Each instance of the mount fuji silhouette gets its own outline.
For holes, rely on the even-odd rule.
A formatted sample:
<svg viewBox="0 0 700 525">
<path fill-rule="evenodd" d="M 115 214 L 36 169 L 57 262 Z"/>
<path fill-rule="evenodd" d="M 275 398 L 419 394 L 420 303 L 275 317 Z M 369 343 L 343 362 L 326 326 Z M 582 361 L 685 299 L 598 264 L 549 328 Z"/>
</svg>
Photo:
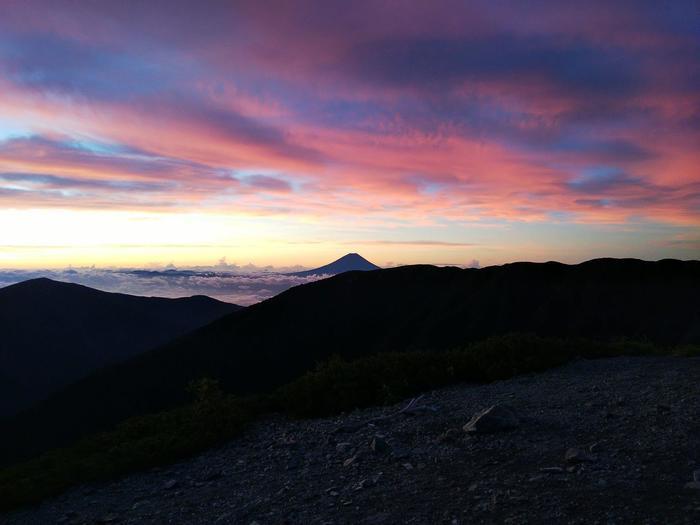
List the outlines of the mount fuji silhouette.
<svg viewBox="0 0 700 525">
<path fill-rule="evenodd" d="M 331 263 L 314 269 L 292 273 L 291 275 L 300 276 L 304 277 L 314 275 L 335 275 L 349 271 L 368 271 L 380 269 L 379 267 L 370 262 L 357 253 L 349 253 Z"/>
</svg>

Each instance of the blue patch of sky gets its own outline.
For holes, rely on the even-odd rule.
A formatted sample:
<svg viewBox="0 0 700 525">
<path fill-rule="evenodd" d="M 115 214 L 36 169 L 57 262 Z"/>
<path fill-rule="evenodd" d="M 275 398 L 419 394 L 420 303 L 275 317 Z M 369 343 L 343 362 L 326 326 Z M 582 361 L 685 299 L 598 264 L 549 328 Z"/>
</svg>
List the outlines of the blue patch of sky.
<svg viewBox="0 0 700 525">
<path fill-rule="evenodd" d="M 645 187 L 644 181 L 628 174 L 619 168 L 614 166 L 594 166 L 582 169 L 572 180 L 567 183 L 568 189 L 583 193 L 591 193 L 598 194 L 621 188 L 640 187 Z"/>
<path fill-rule="evenodd" d="M 547 211 L 547 216 L 551 221 L 558 222 L 570 222 L 575 219 L 576 215 L 575 213 L 567 211 Z"/>
<path fill-rule="evenodd" d="M 279 181 L 280 183 L 288 186 L 292 192 L 297 192 L 302 191 L 305 182 L 294 176 L 274 170 L 249 168 L 251 169 L 245 169 L 225 170 L 218 172 L 224 176 L 240 182 L 244 184 L 256 185 L 256 183 L 260 184 L 261 190 L 264 190 L 264 179 L 269 179 L 269 182 Z"/>
<path fill-rule="evenodd" d="M 73 149 L 101 155 L 133 155 L 142 153 L 121 144 L 102 141 L 89 138 L 77 137 L 66 140 L 63 144 L 67 147 Z"/>
<path fill-rule="evenodd" d="M 3 117 L 0 117 L 0 141 L 5 141 L 20 138 L 26 138 L 32 136 L 31 130 L 22 123 L 20 121 Z"/>
<path fill-rule="evenodd" d="M 0 40 L 0 57 L 5 65 L 4 74 L 17 84 L 41 90 L 53 90 L 77 94 L 100 100 L 122 100 L 135 96 L 161 93 L 164 85 L 173 84 L 189 77 L 190 72 L 184 63 L 174 62 L 161 52 L 136 54 L 104 47 L 86 46 L 81 43 L 53 36 L 33 36 Z"/>
</svg>

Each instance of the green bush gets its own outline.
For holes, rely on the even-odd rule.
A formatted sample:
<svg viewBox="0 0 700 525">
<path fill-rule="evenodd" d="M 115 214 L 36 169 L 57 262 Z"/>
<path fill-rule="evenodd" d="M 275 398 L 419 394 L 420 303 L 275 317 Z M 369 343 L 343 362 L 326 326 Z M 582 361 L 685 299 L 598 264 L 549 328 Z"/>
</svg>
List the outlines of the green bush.
<svg viewBox="0 0 700 525">
<path fill-rule="evenodd" d="M 413 352 L 397 353 L 389 352 L 353 361 L 345 361 L 336 356 L 277 391 L 273 396 L 277 409 L 297 417 L 312 417 L 325 416 L 369 406 L 390 403 L 426 390 L 460 382 L 486 382 L 504 379 L 520 374 L 537 372 L 558 366 L 578 357 L 593 358 L 630 355 L 679 355 L 675 350 L 656 347 L 649 343 L 623 340 L 607 343 L 576 339 L 543 338 L 525 334 L 514 334 L 486 339 L 460 349 L 438 352 Z M 683 347 L 682 355 L 698 355 L 698 347 Z"/>
<path fill-rule="evenodd" d="M 421 391 L 457 382 L 472 381 L 482 382 L 501 378 L 532 369 L 531 360 L 542 364 L 538 368 L 546 368 L 544 356 L 556 356 L 549 348 L 543 352 L 539 346 L 559 346 L 546 340 L 524 336 L 512 336 L 505 338 L 492 339 L 463 349 L 438 352 L 416 352 L 397 353 L 389 352 L 353 361 L 345 361 L 336 356 L 300 378 L 280 389 L 275 395 L 280 409 L 297 417 L 324 416 L 363 407 L 394 402 Z M 557 357 L 555 365 L 563 361 Z"/>
</svg>

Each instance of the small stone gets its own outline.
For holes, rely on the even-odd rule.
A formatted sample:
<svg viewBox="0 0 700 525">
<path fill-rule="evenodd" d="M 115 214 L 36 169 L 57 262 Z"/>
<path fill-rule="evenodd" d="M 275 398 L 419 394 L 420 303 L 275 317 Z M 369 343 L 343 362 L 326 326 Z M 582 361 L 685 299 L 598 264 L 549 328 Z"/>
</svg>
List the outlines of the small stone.
<svg viewBox="0 0 700 525">
<path fill-rule="evenodd" d="M 381 454 L 388 453 L 391 448 L 387 442 L 380 436 L 375 436 L 372 440 L 370 444 L 370 448 L 376 453 Z"/>
<path fill-rule="evenodd" d="M 555 467 L 546 467 L 540 468 L 540 472 L 544 473 L 553 474 L 563 473 L 564 471 L 563 467 L 559 467 L 553 466 Z"/>
<path fill-rule="evenodd" d="M 575 448 L 569 448 L 566 452 L 565 457 L 565 461 L 571 464 L 575 464 L 587 462 L 592 462 L 593 458 L 583 450 Z"/>
<path fill-rule="evenodd" d="M 349 451 L 352 447 L 351 443 L 346 442 L 342 442 L 337 444 L 336 445 L 336 451 L 340 453 L 344 453 Z"/>
<path fill-rule="evenodd" d="M 514 429 L 518 427 L 520 423 L 520 419 L 514 410 L 510 407 L 506 405 L 494 405 L 474 415 L 470 421 L 464 425 L 463 430 L 468 433 L 489 433 L 505 431 Z"/>
<path fill-rule="evenodd" d="M 167 490 L 171 490 L 175 488 L 179 485 L 179 483 L 177 479 L 169 479 L 171 480 L 167 480 L 164 484 L 164 488 Z"/>
<path fill-rule="evenodd" d="M 391 448 L 391 453 L 394 459 L 399 460 L 405 459 L 411 456 L 407 448 Z"/>
<path fill-rule="evenodd" d="M 693 471 L 693 481 L 696 482 L 700 482 L 700 469 Z"/>
<path fill-rule="evenodd" d="M 455 428 L 451 428 L 447 430 L 437 438 L 437 441 L 443 443 L 451 443 L 459 440 L 461 434 L 459 430 Z"/>
<path fill-rule="evenodd" d="M 354 489 L 356 491 L 362 490 L 370 487 L 374 486 L 375 483 L 370 479 L 362 479 L 362 480 L 355 484 Z"/>
<path fill-rule="evenodd" d="M 293 437 L 283 437 L 279 442 L 282 446 L 290 448 L 297 448 L 299 444 Z"/>
<path fill-rule="evenodd" d="M 343 466 L 346 467 L 347 467 L 356 462 L 357 457 L 356 455 L 347 459 L 343 462 Z"/>
<path fill-rule="evenodd" d="M 403 468 L 407 470 L 413 470 L 413 468 L 414 468 L 412 464 L 408 462 L 402 464 Z"/>
<path fill-rule="evenodd" d="M 200 477 L 201 481 L 206 481 L 204 482 L 213 481 L 219 479 L 223 477 L 223 473 L 219 470 L 209 470 L 211 471 L 207 471 Z"/>
</svg>

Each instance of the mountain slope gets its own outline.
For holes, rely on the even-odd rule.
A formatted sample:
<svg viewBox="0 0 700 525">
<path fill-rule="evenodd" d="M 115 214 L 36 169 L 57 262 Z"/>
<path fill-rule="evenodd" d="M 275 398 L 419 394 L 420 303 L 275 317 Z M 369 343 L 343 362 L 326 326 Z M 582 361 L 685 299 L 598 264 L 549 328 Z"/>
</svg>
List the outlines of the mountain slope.
<svg viewBox="0 0 700 525">
<path fill-rule="evenodd" d="M 263 392 L 288 381 L 334 354 L 351 358 L 386 351 L 451 348 L 493 335 L 514 332 L 529 332 L 547 336 L 567 336 L 606 339 L 624 337 L 674 344 L 700 342 L 700 262 L 600 259 L 577 265 L 519 263 L 480 269 L 439 268 L 430 266 L 412 266 L 369 272 L 350 272 L 295 288 L 276 297 L 219 320 L 161 348 L 99 372 L 74 385 L 0 428 L 0 448 L 6 455 L 0 459 L 6 462 L 110 425 L 131 415 L 151 412 L 186 401 L 188 382 L 203 375 L 220 379 L 226 390 L 237 393 Z"/>
<path fill-rule="evenodd" d="M 302 277 L 314 275 L 335 275 L 350 271 L 372 271 L 380 268 L 356 253 L 349 253 L 333 262 L 323 266 L 313 269 L 294 273 L 290 275 L 302 276 Z"/>
<path fill-rule="evenodd" d="M 121 361 L 166 342 L 191 330 L 195 329 L 239 308 L 204 296 L 175 299 L 140 297 L 104 292 L 79 285 L 41 278 L 26 281 L 0 289 L 0 416 L 7 416 L 101 367 Z"/>
<path fill-rule="evenodd" d="M 265 419 L 228 444 L 169 466 L 77 488 L 41 504 L 1 516 L 2 524 L 13 525 L 55 523 L 70 515 L 79 523 L 104 523 L 107 515 L 118 516 L 120 523 L 172 523 L 345 523 L 385 525 L 401 523 L 542 523 L 631 523 L 683 524 L 700 523 L 697 490 L 683 490 L 692 478 L 700 446 L 700 396 L 692 395 L 700 381 L 700 358 L 624 358 L 581 360 L 538 374 L 517 377 L 486 385 L 457 385 L 425 393 L 418 405 L 434 408 L 409 416 L 396 416 L 409 402 L 408 398 L 392 407 L 372 408 L 318 420 Z M 496 403 L 510 405 L 523 420 L 517 428 L 488 436 L 470 437 L 461 429 L 476 413 Z M 564 458 L 569 446 L 586 450 L 586 462 L 572 463 Z M 379 432 L 385 445 L 381 454 L 372 450 L 370 444 Z M 337 433 L 342 428 L 359 428 L 353 432 Z M 177 489 L 163 489 L 174 481 Z M 360 425 L 374 419 L 377 425 Z"/>
</svg>

